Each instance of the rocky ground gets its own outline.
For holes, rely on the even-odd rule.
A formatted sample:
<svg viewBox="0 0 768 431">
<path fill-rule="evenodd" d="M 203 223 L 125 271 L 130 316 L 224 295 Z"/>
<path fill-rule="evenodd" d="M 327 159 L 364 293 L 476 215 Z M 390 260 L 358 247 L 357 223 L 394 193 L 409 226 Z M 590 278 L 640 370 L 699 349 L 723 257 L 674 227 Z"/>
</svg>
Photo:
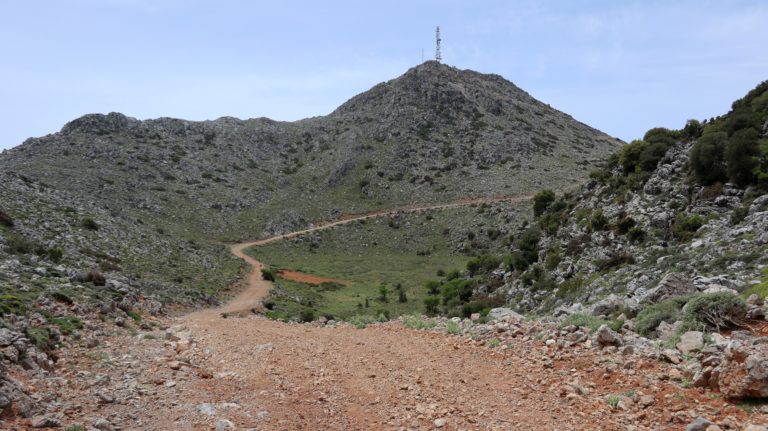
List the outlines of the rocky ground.
<svg viewBox="0 0 768 431">
<path fill-rule="evenodd" d="M 55 368 L 32 366 L 28 371 L 8 370 L 19 383 L 16 390 L 33 394 L 33 398 L 4 406 L 3 430 L 81 426 L 93 430 L 250 429 L 565 429 L 642 430 L 646 429 L 727 430 L 761 430 L 768 421 L 768 407 L 726 399 L 723 388 L 740 387 L 733 379 L 745 381 L 737 367 L 765 343 L 744 332 L 718 338 L 701 353 L 664 349 L 627 331 L 620 335 L 604 327 L 592 333 L 589 329 L 522 320 L 510 310 L 495 310 L 489 323 L 411 317 L 358 329 L 346 323 L 291 324 L 272 321 L 253 314 L 223 317 L 220 308 L 169 319 L 153 319 L 123 327 L 98 321 L 90 322 L 92 335 L 61 351 Z M 695 374 L 699 360 L 710 365 L 715 352 L 723 352 L 720 369 L 721 392 L 699 385 Z"/>
</svg>

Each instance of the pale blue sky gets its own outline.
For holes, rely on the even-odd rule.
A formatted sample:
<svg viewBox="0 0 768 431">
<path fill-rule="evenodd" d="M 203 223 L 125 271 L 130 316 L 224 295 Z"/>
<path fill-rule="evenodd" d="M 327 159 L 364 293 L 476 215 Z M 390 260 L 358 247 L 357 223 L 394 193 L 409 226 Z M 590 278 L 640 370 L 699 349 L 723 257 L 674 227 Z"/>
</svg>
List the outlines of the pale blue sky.
<svg viewBox="0 0 768 431">
<path fill-rule="evenodd" d="M 429 58 L 434 54 L 434 27 L 439 24 L 443 31 L 443 60 L 450 65 L 504 76 L 542 101 L 612 135 L 628 140 L 639 137 L 651 126 L 681 127 L 688 118 L 708 118 L 728 111 L 731 102 L 768 76 L 768 0 L 674 1 L 563 0 L 559 1 L 298 1 L 106 0 L 0 0 L 0 149 L 18 145 L 27 137 L 56 132 L 68 121 L 86 113 L 118 111 L 141 119 L 165 116 L 199 120 L 230 116 L 245 118 L 265 116 L 283 121 L 327 114 L 350 97 L 398 75 L 421 62 L 422 48 Z"/>
</svg>

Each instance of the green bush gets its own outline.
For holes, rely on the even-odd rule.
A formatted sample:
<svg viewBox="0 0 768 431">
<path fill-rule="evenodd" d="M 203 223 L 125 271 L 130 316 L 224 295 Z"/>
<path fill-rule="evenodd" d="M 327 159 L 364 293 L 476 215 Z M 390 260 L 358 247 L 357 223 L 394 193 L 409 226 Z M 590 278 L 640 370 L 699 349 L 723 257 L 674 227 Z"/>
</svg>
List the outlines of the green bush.
<svg viewBox="0 0 768 431">
<path fill-rule="evenodd" d="M 600 231 L 605 229 L 608 225 L 608 220 L 605 216 L 602 209 L 598 209 L 593 212 L 589 222 L 589 226 L 592 231 Z"/>
<path fill-rule="evenodd" d="M 299 315 L 299 319 L 301 322 L 305 322 L 305 323 L 314 321 L 316 318 L 316 311 L 313 309 L 309 308 L 306 308 L 302 309 Z"/>
<path fill-rule="evenodd" d="M 51 323 L 57 326 L 62 334 L 66 335 L 70 335 L 79 330 L 83 330 L 84 326 L 81 320 L 74 316 L 69 316 L 62 318 L 55 318 L 51 320 Z"/>
<path fill-rule="evenodd" d="M 478 273 L 484 273 L 492 271 L 499 267 L 501 261 L 498 257 L 488 254 L 483 254 L 477 258 L 473 259 L 468 262 L 466 267 L 469 272 L 470 277 L 472 277 Z"/>
<path fill-rule="evenodd" d="M 438 307 L 440 302 L 439 298 L 435 297 L 429 297 L 424 299 L 425 309 L 426 314 L 431 315 L 436 315 L 439 311 Z"/>
<path fill-rule="evenodd" d="M 533 206 L 534 216 L 538 217 L 545 212 L 548 208 L 555 200 L 555 194 L 552 190 L 545 189 L 535 194 L 533 198 Z"/>
<path fill-rule="evenodd" d="M 86 218 L 81 221 L 81 226 L 86 229 L 94 231 L 98 230 L 100 226 L 99 225 L 96 221 L 91 218 Z"/>
<path fill-rule="evenodd" d="M 50 337 L 50 329 L 43 327 L 29 327 L 24 331 L 27 337 L 40 351 L 47 352 L 51 351 L 55 346 Z"/>
<path fill-rule="evenodd" d="M 635 262 L 634 257 L 629 252 L 623 251 L 616 251 L 610 254 L 609 259 L 599 259 L 594 261 L 598 271 L 603 271 L 627 264 L 631 264 Z"/>
<path fill-rule="evenodd" d="M 704 223 L 703 219 L 698 215 L 693 215 L 686 217 L 681 214 L 678 214 L 673 229 L 673 234 L 680 242 L 686 242 L 693 238 L 694 234 Z"/>
<path fill-rule="evenodd" d="M 630 229 L 636 225 L 636 221 L 630 216 L 625 216 L 619 220 L 616 224 L 616 228 L 619 234 L 624 234 L 628 233 Z"/>
<path fill-rule="evenodd" d="M 702 134 L 703 130 L 703 126 L 699 121 L 694 119 L 687 120 L 687 122 L 683 130 L 683 135 L 689 140 L 693 140 L 699 138 Z"/>
<path fill-rule="evenodd" d="M 564 281 L 558 286 L 555 294 L 557 298 L 564 299 L 572 299 L 576 297 L 581 294 L 586 284 L 585 280 L 580 276 L 575 276 Z"/>
<path fill-rule="evenodd" d="M 538 244 L 541 238 L 541 232 L 537 227 L 532 227 L 525 230 L 515 243 L 518 249 L 504 260 L 510 270 L 523 271 L 531 264 L 538 260 Z"/>
<path fill-rule="evenodd" d="M 6 213 L 1 210 L 0 211 L 0 225 L 5 226 L 10 228 L 14 227 L 14 222 L 12 218 Z"/>
<path fill-rule="evenodd" d="M 26 309 L 26 306 L 22 300 L 22 299 L 17 296 L 13 295 L 0 295 L 0 316 L 10 315 L 11 314 L 20 315 L 24 313 Z"/>
<path fill-rule="evenodd" d="M 437 326 L 437 322 L 433 319 L 429 318 L 425 318 L 422 316 L 408 315 L 403 317 L 403 326 L 410 329 L 425 330 L 432 329 Z"/>
<path fill-rule="evenodd" d="M 631 227 L 627 233 L 627 237 L 631 242 L 636 243 L 642 243 L 645 239 L 645 232 L 639 227 Z"/>
<path fill-rule="evenodd" d="M 698 181 L 705 185 L 710 185 L 716 182 L 725 180 L 726 175 L 725 162 L 724 158 L 725 148 L 727 141 L 727 134 L 723 132 L 713 132 L 715 133 L 706 134 L 699 138 L 692 148 L 690 154 L 690 165 Z"/>
<path fill-rule="evenodd" d="M 35 248 L 35 246 L 32 242 L 21 236 L 17 235 L 10 235 L 6 237 L 6 244 L 9 253 L 14 254 L 19 254 L 19 255 L 32 253 Z"/>
<path fill-rule="evenodd" d="M 275 273 L 270 269 L 263 268 L 262 270 L 261 268 L 262 279 L 267 281 L 274 282 L 275 280 Z"/>
<path fill-rule="evenodd" d="M 638 333 L 646 337 L 656 337 L 656 329 L 662 321 L 671 324 L 678 320 L 682 320 L 682 308 L 690 297 L 686 296 L 673 298 L 648 306 L 639 312 L 635 320 L 635 327 Z"/>
<path fill-rule="evenodd" d="M 606 324 L 614 330 L 620 329 L 621 325 L 617 327 L 618 321 L 608 321 L 592 315 L 581 313 L 577 313 L 567 316 L 558 326 L 561 328 L 572 325 L 579 327 L 587 327 L 593 332 L 597 330 L 601 325 Z"/>
<path fill-rule="evenodd" d="M 445 277 L 447 281 L 450 281 L 458 278 L 461 276 L 461 272 L 457 269 L 456 269 L 447 273 Z"/>
<path fill-rule="evenodd" d="M 379 321 L 376 317 L 368 314 L 364 314 L 360 315 L 356 315 L 351 317 L 346 321 L 358 329 L 362 329 L 366 327 L 370 324 L 375 323 Z"/>
<path fill-rule="evenodd" d="M 441 287 L 441 294 L 444 305 L 448 306 L 456 302 L 465 303 L 471 298 L 475 284 L 474 280 L 468 280 L 458 279 L 447 282 Z"/>
<path fill-rule="evenodd" d="M 46 253 L 50 260 L 55 263 L 59 263 L 63 258 L 63 250 L 60 248 L 54 248 L 47 250 L 47 252 Z"/>
<path fill-rule="evenodd" d="M 439 281 L 435 280 L 429 280 L 424 284 L 428 294 L 431 295 L 438 295 L 440 292 L 440 287 L 441 285 Z"/>
<path fill-rule="evenodd" d="M 704 294 L 697 295 L 688 302 L 685 308 L 685 321 L 686 329 L 702 329 L 716 331 L 724 329 L 744 326 L 747 310 L 747 306 L 744 300 L 737 295 L 725 292 Z"/>
<path fill-rule="evenodd" d="M 752 183 L 755 179 L 755 170 L 758 166 L 758 157 L 760 153 L 758 145 L 758 132 L 753 128 L 738 130 L 729 140 L 725 152 L 725 157 L 727 169 L 727 173 L 731 181 L 743 187 Z"/>
</svg>

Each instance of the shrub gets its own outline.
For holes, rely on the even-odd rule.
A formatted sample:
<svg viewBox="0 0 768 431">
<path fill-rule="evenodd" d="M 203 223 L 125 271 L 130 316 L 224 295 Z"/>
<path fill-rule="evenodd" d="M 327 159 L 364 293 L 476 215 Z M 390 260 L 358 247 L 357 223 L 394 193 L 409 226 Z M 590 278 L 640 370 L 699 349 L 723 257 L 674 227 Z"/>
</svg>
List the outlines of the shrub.
<svg viewBox="0 0 768 431">
<path fill-rule="evenodd" d="M 346 321 L 354 326 L 358 329 L 364 329 L 367 325 L 378 322 L 377 318 L 371 315 L 365 314 L 357 315 L 353 316 Z"/>
<path fill-rule="evenodd" d="M 403 316 L 403 326 L 410 329 L 426 330 L 431 329 L 437 326 L 437 322 L 433 319 L 425 318 L 422 316 L 408 315 L 410 316 Z"/>
<path fill-rule="evenodd" d="M 724 329 L 744 326 L 747 309 L 747 305 L 743 299 L 737 295 L 725 292 L 703 294 L 693 297 L 688 303 L 685 308 L 685 324 L 688 329 L 698 329 L 702 327 L 704 329 L 718 331 Z"/>
<path fill-rule="evenodd" d="M 316 318 L 316 313 L 314 309 L 309 308 L 305 308 L 303 309 L 302 309 L 299 315 L 299 320 L 302 322 L 311 322 L 315 320 Z"/>
<path fill-rule="evenodd" d="M 436 315 L 438 312 L 438 308 L 440 300 L 436 297 L 429 297 L 424 299 L 424 302 L 426 314 L 431 315 Z"/>
<path fill-rule="evenodd" d="M 630 229 L 636 225 L 636 221 L 630 216 L 625 216 L 618 221 L 616 225 L 617 231 L 621 234 L 627 234 Z"/>
<path fill-rule="evenodd" d="M 0 211 L 0 225 L 5 226 L 10 228 L 14 227 L 14 222 L 12 218 L 6 213 L 1 210 Z"/>
<path fill-rule="evenodd" d="M 382 302 L 388 302 L 388 294 L 389 292 L 387 287 L 384 283 L 379 286 L 378 292 L 379 290 L 379 295 L 378 300 Z"/>
<path fill-rule="evenodd" d="M 556 294 L 555 294 L 557 298 L 574 298 L 579 295 L 586 284 L 584 280 L 581 276 L 577 276 L 572 278 L 567 279 L 560 284 L 557 288 Z"/>
<path fill-rule="evenodd" d="M 752 183 L 755 178 L 755 170 L 758 166 L 758 157 L 760 153 L 758 145 L 758 132 L 753 128 L 746 128 L 738 131 L 730 138 L 725 151 L 725 157 L 727 169 L 727 173 L 731 181 L 741 186 L 746 186 Z"/>
<path fill-rule="evenodd" d="M 33 243 L 25 238 L 21 236 L 17 235 L 10 235 L 6 237 L 6 244 L 8 248 L 8 252 L 12 254 L 28 254 L 32 252 L 35 247 Z"/>
<path fill-rule="evenodd" d="M 703 126 L 699 121 L 694 119 L 689 119 L 686 124 L 682 131 L 684 136 L 689 140 L 696 139 L 700 137 L 703 131 Z"/>
<path fill-rule="evenodd" d="M 274 282 L 275 280 L 275 274 L 271 269 L 267 269 L 263 268 L 262 270 L 261 268 L 262 279 L 267 281 Z"/>
<path fill-rule="evenodd" d="M 686 217 L 681 214 L 678 214 L 676 221 L 673 227 L 673 234 L 679 241 L 684 242 L 688 241 L 693 238 L 693 235 L 704 223 L 703 219 L 698 215 L 693 215 Z"/>
<path fill-rule="evenodd" d="M 449 281 L 459 278 L 461 275 L 460 271 L 456 269 L 451 271 L 446 274 L 446 280 Z"/>
<path fill-rule="evenodd" d="M 509 256 L 506 263 L 511 270 L 524 271 L 531 264 L 538 260 L 538 246 L 541 236 L 541 232 L 537 227 L 532 227 L 525 230 L 516 243 L 518 250 Z"/>
<path fill-rule="evenodd" d="M 554 201 L 555 199 L 555 194 L 552 190 L 545 189 L 535 194 L 533 198 L 533 208 L 534 216 L 538 217 L 543 214 Z"/>
<path fill-rule="evenodd" d="M 401 290 L 398 290 L 398 303 L 406 303 L 408 300 L 407 296 L 404 290 L 403 289 L 399 289 Z"/>
<path fill-rule="evenodd" d="M 40 351 L 47 352 L 52 350 L 55 346 L 50 337 L 50 331 L 48 328 L 40 327 L 29 327 L 24 331 L 27 337 Z"/>
<path fill-rule="evenodd" d="M 635 320 L 635 326 L 638 333 L 646 337 L 655 337 L 657 328 L 661 322 L 673 323 L 682 318 L 681 310 L 690 297 L 688 296 L 682 296 L 673 298 L 648 306 L 639 312 Z"/>
<path fill-rule="evenodd" d="M 596 266 L 598 271 L 603 271 L 626 264 L 630 264 L 635 262 L 634 256 L 628 252 L 624 251 L 614 251 L 608 259 L 599 259 L 594 262 Z"/>
<path fill-rule="evenodd" d="M 54 248 L 47 250 L 46 254 L 52 262 L 57 263 L 58 263 L 62 260 L 63 256 L 63 250 L 60 248 Z"/>
<path fill-rule="evenodd" d="M 599 317 L 587 314 L 581 313 L 575 313 L 567 316 L 558 326 L 561 328 L 572 325 L 579 327 L 585 327 L 589 328 L 593 332 L 597 330 L 601 325 L 611 323 Z"/>
<path fill-rule="evenodd" d="M 596 231 L 600 231 L 605 229 L 608 224 L 608 220 L 605 216 L 602 209 L 598 209 L 593 212 L 589 222 L 589 226 L 591 230 Z"/>
<path fill-rule="evenodd" d="M 740 224 L 744 220 L 748 214 L 749 210 L 749 206 L 745 205 L 734 209 L 730 217 L 730 221 L 733 226 Z"/>
<path fill-rule="evenodd" d="M 424 284 L 428 294 L 431 295 L 438 295 L 440 292 L 440 282 L 436 280 L 429 280 Z"/>
<path fill-rule="evenodd" d="M 473 292 L 474 284 L 474 280 L 468 280 L 456 279 L 444 284 L 441 289 L 441 295 L 443 300 L 443 304 L 447 306 L 453 303 L 458 302 L 463 303 L 468 301 L 471 297 Z"/>
<path fill-rule="evenodd" d="M 13 295 L 0 295 L 0 316 L 3 316 L 12 314 L 19 315 L 23 314 L 26 309 L 24 302 L 18 297 Z"/>
<path fill-rule="evenodd" d="M 81 221 L 81 226 L 86 229 L 94 231 L 98 230 L 100 226 L 99 225 L 96 221 L 91 218 L 86 218 Z"/>
<path fill-rule="evenodd" d="M 690 153 L 690 164 L 698 181 L 705 185 L 709 185 L 719 181 L 723 181 L 726 175 L 724 157 L 724 152 L 727 140 L 727 134 L 723 132 L 714 132 L 702 136 L 693 146 Z"/>
<path fill-rule="evenodd" d="M 629 229 L 627 233 L 627 237 L 631 242 L 636 243 L 640 243 L 644 241 L 646 233 L 639 227 L 636 226 Z"/>
<path fill-rule="evenodd" d="M 477 273 L 482 272 L 488 272 L 492 271 L 497 268 L 501 262 L 499 258 L 495 256 L 488 254 L 483 254 L 477 258 L 470 260 L 467 264 L 467 269 L 471 278 Z"/>
<path fill-rule="evenodd" d="M 69 317 L 57 318 L 51 319 L 51 323 L 57 326 L 62 334 L 66 335 L 70 335 L 77 331 L 82 330 L 84 326 L 81 320 L 74 316 L 67 316 Z"/>
<path fill-rule="evenodd" d="M 446 333 L 450 335 L 460 335 L 462 331 L 461 330 L 461 326 L 456 322 L 452 320 L 449 320 L 446 324 Z"/>
</svg>

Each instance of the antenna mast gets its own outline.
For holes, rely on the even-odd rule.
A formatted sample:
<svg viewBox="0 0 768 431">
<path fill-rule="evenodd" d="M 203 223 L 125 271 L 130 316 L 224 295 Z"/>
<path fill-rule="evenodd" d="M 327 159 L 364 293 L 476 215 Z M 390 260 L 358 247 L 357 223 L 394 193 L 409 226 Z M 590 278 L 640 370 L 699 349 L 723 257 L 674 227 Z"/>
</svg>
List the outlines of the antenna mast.
<svg viewBox="0 0 768 431">
<path fill-rule="evenodd" d="M 441 43 L 440 28 L 441 27 L 437 26 L 436 33 L 436 49 L 435 60 L 439 62 L 442 60 L 441 55 Z"/>
</svg>

